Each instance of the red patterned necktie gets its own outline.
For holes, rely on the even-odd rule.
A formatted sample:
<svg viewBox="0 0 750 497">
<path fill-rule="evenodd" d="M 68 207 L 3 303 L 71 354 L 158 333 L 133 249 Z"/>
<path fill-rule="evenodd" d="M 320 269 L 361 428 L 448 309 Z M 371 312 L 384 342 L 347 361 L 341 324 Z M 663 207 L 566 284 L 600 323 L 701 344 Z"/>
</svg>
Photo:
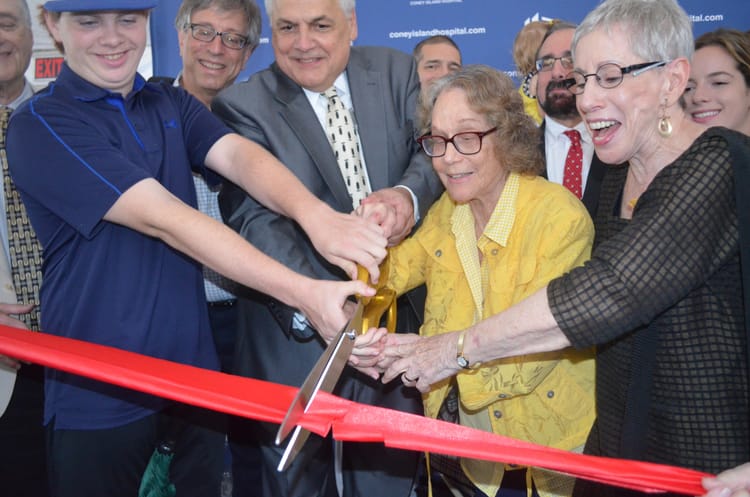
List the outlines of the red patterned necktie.
<svg viewBox="0 0 750 497">
<path fill-rule="evenodd" d="M 563 180 L 563 185 L 567 188 L 580 199 L 583 193 L 582 184 L 582 171 L 583 153 L 581 143 L 581 139 L 579 131 L 575 130 L 568 130 L 563 133 L 570 139 L 571 143 L 566 159 L 565 164 Z"/>
<path fill-rule="evenodd" d="M 8 234 L 9 254 L 16 298 L 19 303 L 35 303 L 35 308 L 29 313 L 18 316 L 31 330 L 39 330 L 39 290 L 41 279 L 42 250 L 28 219 L 25 208 L 9 174 L 5 146 L 5 140 L 7 124 L 11 112 L 10 108 L 5 107 L 0 110 L 0 161 L 2 162 L 3 184 L 5 196 L 6 219 L 8 226 Z"/>
</svg>

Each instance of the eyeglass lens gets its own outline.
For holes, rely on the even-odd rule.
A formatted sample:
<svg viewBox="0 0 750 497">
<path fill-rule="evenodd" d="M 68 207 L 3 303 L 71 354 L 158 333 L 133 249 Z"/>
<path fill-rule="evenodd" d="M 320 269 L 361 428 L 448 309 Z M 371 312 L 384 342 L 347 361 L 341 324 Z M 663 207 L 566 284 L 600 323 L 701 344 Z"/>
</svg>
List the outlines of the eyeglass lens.
<svg viewBox="0 0 750 497">
<path fill-rule="evenodd" d="M 607 63 L 599 67 L 596 73 L 588 74 L 584 74 L 579 71 L 574 71 L 568 76 L 571 81 L 569 88 L 572 93 L 577 94 L 582 94 L 585 88 L 586 82 L 588 78 L 593 76 L 600 87 L 607 89 L 611 89 L 617 87 L 623 80 L 625 74 L 631 73 L 636 76 L 645 71 L 667 64 L 663 62 L 649 62 L 630 65 L 623 68 L 614 63 Z"/>
<path fill-rule="evenodd" d="M 497 129 L 496 127 L 484 132 L 464 132 L 455 134 L 452 138 L 447 138 L 436 135 L 430 135 L 424 136 L 419 140 L 426 154 L 432 157 L 439 157 L 444 155 L 447 150 L 447 143 L 452 143 L 458 152 L 464 155 L 471 155 L 476 154 L 481 150 L 483 137 Z"/>
<path fill-rule="evenodd" d="M 560 57 L 556 57 L 548 56 L 540 58 L 536 62 L 536 67 L 537 71 L 548 71 L 552 69 L 555 63 L 555 62 L 559 60 L 563 68 L 568 70 L 573 68 L 573 62 L 572 55 L 568 54 Z"/>
<path fill-rule="evenodd" d="M 217 32 L 213 27 L 194 24 L 189 25 L 192 36 L 197 40 L 205 42 L 212 42 L 216 36 L 220 36 L 222 43 L 229 48 L 236 49 L 240 49 L 244 47 L 248 40 L 243 36 L 235 33 L 227 32 Z"/>
</svg>

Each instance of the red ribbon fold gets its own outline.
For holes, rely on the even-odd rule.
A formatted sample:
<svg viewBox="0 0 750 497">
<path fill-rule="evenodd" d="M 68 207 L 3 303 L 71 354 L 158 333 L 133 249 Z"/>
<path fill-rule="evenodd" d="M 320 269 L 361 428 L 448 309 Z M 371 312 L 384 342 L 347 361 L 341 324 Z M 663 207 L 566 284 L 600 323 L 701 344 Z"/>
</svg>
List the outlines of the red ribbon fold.
<svg viewBox="0 0 750 497">
<path fill-rule="evenodd" d="M 334 438 L 344 441 L 381 442 L 390 447 L 419 451 L 426 451 L 511 464 L 540 467 L 599 482 L 646 492 L 673 492 L 688 495 L 700 495 L 704 493 L 700 480 L 709 474 L 683 468 L 645 462 L 582 455 L 538 445 L 416 415 L 360 404 L 321 392 L 301 421 L 303 427 L 323 437 L 332 429 Z M 248 418 L 275 423 L 281 422 L 298 389 L 288 386 L 206 370 L 91 343 L 35 332 L 0 326 L 0 354 L 189 404 Z"/>
</svg>

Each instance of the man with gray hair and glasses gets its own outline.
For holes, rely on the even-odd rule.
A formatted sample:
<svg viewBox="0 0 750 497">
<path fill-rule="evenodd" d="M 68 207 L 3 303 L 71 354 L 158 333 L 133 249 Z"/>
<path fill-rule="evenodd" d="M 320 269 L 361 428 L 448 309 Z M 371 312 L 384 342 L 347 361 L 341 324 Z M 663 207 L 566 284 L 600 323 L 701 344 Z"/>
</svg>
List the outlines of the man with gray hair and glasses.
<svg viewBox="0 0 750 497">
<path fill-rule="evenodd" d="M 183 88 L 210 109 L 212 101 L 219 91 L 233 84 L 260 41 L 261 21 L 260 11 L 255 0 L 184 0 L 180 5 L 174 22 L 177 33 L 183 65 L 178 77 L 154 77 L 149 81 L 159 81 Z M 230 372 L 237 324 L 236 297 L 237 285 L 209 268 L 204 268 L 204 284 L 212 332 L 223 372 Z M 195 184 L 199 211 L 221 221 L 218 203 L 218 194 L 222 185 L 209 186 L 202 176 L 194 173 L 193 178 Z"/>
<path fill-rule="evenodd" d="M 174 24 L 177 31 L 181 58 L 183 63 L 181 70 L 177 77 L 153 77 L 150 81 L 160 81 L 170 85 L 180 86 L 209 108 L 218 92 L 234 83 L 260 41 L 261 15 L 255 0 L 183 0 L 176 15 Z M 237 330 L 237 300 L 235 295 L 239 285 L 207 267 L 203 267 L 204 286 L 211 330 L 223 372 L 230 372 Z M 213 218 L 222 221 L 217 198 L 222 185 L 210 186 L 200 174 L 193 173 L 198 209 Z M 257 485 L 259 476 L 258 464 L 247 464 L 247 470 L 237 477 Z M 247 459 L 252 459 L 251 449 L 248 449 Z"/>
<path fill-rule="evenodd" d="M 260 12 L 255 0 L 184 0 L 180 6 L 175 21 L 183 64 L 182 70 L 178 80 L 180 85 L 208 107 L 219 91 L 234 83 L 236 79 L 260 41 L 261 21 Z"/>
</svg>

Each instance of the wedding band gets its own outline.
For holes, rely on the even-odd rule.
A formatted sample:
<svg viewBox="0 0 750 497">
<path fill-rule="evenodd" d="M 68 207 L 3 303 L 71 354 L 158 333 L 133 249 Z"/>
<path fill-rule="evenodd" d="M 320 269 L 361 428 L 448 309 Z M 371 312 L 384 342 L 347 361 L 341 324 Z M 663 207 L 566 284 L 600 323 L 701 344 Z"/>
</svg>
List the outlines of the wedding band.
<svg viewBox="0 0 750 497">
<path fill-rule="evenodd" d="M 405 375 L 407 374 L 405 373 L 403 373 L 402 376 L 404 380 L 409 383 L 416 383 L 417 380 L 415 379 L 411 379 Z"/>
</svg>

